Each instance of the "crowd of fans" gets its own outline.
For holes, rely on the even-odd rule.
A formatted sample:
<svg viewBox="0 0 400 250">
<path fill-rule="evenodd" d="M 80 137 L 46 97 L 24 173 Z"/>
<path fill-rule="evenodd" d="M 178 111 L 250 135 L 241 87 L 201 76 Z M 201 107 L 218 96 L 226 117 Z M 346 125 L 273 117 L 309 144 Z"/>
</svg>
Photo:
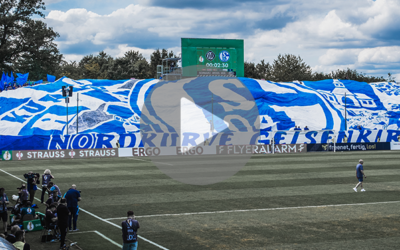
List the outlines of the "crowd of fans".
<svg viewBox="0 0 400 250">
<path fill-rule="evenodd" d="M 35 197 L 35 193 L 40 183 L 40 174 L 31 172 L 31 171 L 24 175 L 27 185 L 23 184 L 19 189 L 18 195 L 12 197 L 16 202 L 15 206 L 10 206 L 10 201 L 5 192 L 4 188 L 0 188 L 0 219 L 3 221 L 4 237 L 18 249 L 23 250 L 30 250 L 30 245 L 25 240 L 25 232 L 23 229 L 23 222 L 40 219 L 42 226 L 50 233 L 50 237 L 45 236 L 44 241 L 60 241 L 60 249 L 66 249 L 65 238 L 68 231 L 78 231 L 77 224 L 79 209 L 78 203 L 81 199 L 80 191 L 76 190 L 76 185 L 72 185 L 70 189 L 63 195 L 59 187 L 51 180 L 56 178 L 51 173 L 51 171 L 47 169 L 41 177 L 42 183 L 41 203 L 45 205 L 45 215 L 37 214 L 35 209 L 37 205 L 33 203 Z M 8 226 L 8 211 L 10 210 L 14 219 Z M 48 199 L 44 202 L 46 190 L 48 194 Z M 10 234 L 7 233 L 10 228 Z"/>
<path fill-rule="evenodd" d="M 5 83 L 4 85 L 4 89 L 1 89 L 0 87 L 0 93 L 6 91 L 8 91 L 18 89 L 24 87 L 34 86 L 40 84 L 44 82 L 40 81 L 42 82 L 33 82 L 29 81 L 21 85 L 15 82 L 13 83 Z"/>
</svg>

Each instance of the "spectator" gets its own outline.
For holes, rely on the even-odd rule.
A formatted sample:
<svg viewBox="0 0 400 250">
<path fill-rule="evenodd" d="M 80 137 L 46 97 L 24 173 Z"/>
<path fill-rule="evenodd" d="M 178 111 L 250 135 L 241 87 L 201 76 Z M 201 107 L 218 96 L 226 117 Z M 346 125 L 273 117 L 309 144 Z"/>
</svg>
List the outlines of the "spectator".
<svg viewBox="0 0 400 250">
<path fill-rule="evenodd" d="M 137 238 L 137 231 L 140 227 L 139 223 L 134 217 L 134 212 L 132 211 L 128 211 L 127 214 L 127 220 L 123 221 L 122 224 L 122 228 L 123 246 L 123 250 L 136 250 L 138 245 Z"/>
<path fill-rule="evenodd" d="M 76 190 L 76 186 L 74 183 L 70 189 L 69 189 L 65 195 L 65 197 L 67 201 L 67 206 L 70 212 L 69 218 L 68 221 L 68 227 L 70 231 L 74 231 L 78 231 L 77 226 L 77 222 L 78 214 L 79 210 L 78 203 L 81 199 L 80 192 Z M 71 223 L 71 219 L 73 219 L 73 230 L 72 230 Z"/>
<path fill-rule="evenodd" d="M 7 208 L 7 204 L 9 204 L 9 200 L 5 192 L 4 188 L 0 188 L 0 220 L 4 221 L 3 222 L 3 228 L 6 235 L 7 233 L 7 223 L 8 217 Z"/>
<path fill-rule="evenodd" d="M 20 215 L 22 208 L 22 203 L 18 202 L 19 197 L 18 199 L 17 197 L 17 202 L 12 208 L 11 213 L 16 216 L 18 217 Z M 12 224 L 12 222 L 14 221 L 10 221 L 11 226 Z M 14 196 L 13 194 L 13 198 L 14 200 Z"/>
<path fill-rule="evenodd" d="M 39 174 L 35 174 L 31 171 L 29 171 L 28 174 L 24 174 L 24 176 L 27 180 L 27 189 L 29 193 L 29 199 L 33 205 L 33 201 L 34 199 L 35 193 L 37 189 L 36 183 L 38 178 L 39 178 Z"/>
<path fill-rule="evenodd" d="M 398 141 L 399 143 L 400 141 L 400 135 L 397 137 Z"/>
<path fill-rule="evenodd" d="M 65 198 L 62 198 L 58 207 L 57 208 L 58 227 L 60 231 L 61 235 L 60 242 L 60 248 L 62 248 L 66 246 L 65 243 L 65 238 L 67 233 L 68 221 L 70 212 L 69 211 L 67 207 L 67 203 Z"/>
<path fill-rule="evenodd" d="M 13 245 L 18 249 L 21 250 L 29 250 L 31 249 L 29 244 L 27 243 L 25 243 L 25 231 L 23 230 L 21 230 L 16 232 L 16 241 Z"/>
<path fill-rule="evenodd" d="M 52 174 L 51 176 L 51 171 L 48 169 L 47 168 L 44 172 L 44 174 L 42 176 L 42 186 L 41 203 L 45 202 L 44 201 L 44 195 L 45 193 L 48 189 L 48 185 L 51 180 L 55 178 Z"/>
<path fill-rule="evenodd" d="M 57 220 L 56 211 L 57 203 L 54 203 L 50 205 L 48 211 L 47 209 L 45 218 L 46 226 L 50 229 L 55 229 L 57 225 Z"/>
<path fill-rule="evenodd" d="M 56 191 L 57 193 L 57 195 L 52 198 L 57 202 L 61 197 L 61 192 L 59 187 L 52 182 L 49 182 L 47 186 L 50 191 L 51 192 L 52 192 Z"/>
<path fill-rule="evenodd" d="M 309 130 L 309 129 L 306 125 L 304 129 L 305 130 Z"/>
<path fill-rule="evenodd" d="M 13 244 L 14 243 L 16 242 L 16 231 L 17 233 L 20 229 L 21 228 L 17 225 L 15 225 L 11 227 L 11 233 L 7 235 L 6 240 Z"/>
<path fill-rule="evenodd" d="M 346 143 L 347 143 L 348 139 L 346 135 L 344 135 L 343 142 Z"/>
<path fill-rule="evenodd" d="M 45 202 L 46 208 L 46 210 L 49 209 L 50 205 L 56 202 L 54 198 L 57 194 L 57 191 L 53 191 L 55 192 L 49 192 L 49 197 L 47 201 Z"/>
<path fill-rule="evenodd" d="M 51 230 L 53 238 L 50 242 L 54 242 L 56 241 L 55 238 L 59 237 L 56 230 L 57 228 L 57 219 L 58 221 L 57 215 L 57 211 L 56 209 L 59 203 L 55 202 L 46 207 L 44 222 L 46 226 L 47 229 Z"/>
<path fill-rule="evenodd" d="M 29 194 L 28 192 L 25 184 L 22 184 L 21 188 L 19 192 L 19 197 L 22 204 L 25 205 L 28 200 Z"/>
<path fill-rule="evenodd" d="M 116 146 L 118 148 L 120 148 L 120 144 L 118 139 L 117 141 Z"/>
</svg>

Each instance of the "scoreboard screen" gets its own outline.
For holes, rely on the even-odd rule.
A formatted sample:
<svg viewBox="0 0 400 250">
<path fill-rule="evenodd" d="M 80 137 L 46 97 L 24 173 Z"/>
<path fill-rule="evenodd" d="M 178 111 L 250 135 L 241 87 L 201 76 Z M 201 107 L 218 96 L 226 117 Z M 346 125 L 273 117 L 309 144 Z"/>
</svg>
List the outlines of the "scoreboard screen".
<svg viewBox="0 0 400 250">
<path fill-rule="evenodd" d="M 239 77 L 244 76 L 244 61 L 243 40 L 229 39 L 198 39 L 182 38 L 182 62 L 183 76 L 190 77 L 220 76 L 227 77 Z"/>
<path fill-rule="evenodd" d="M 236 77 L 237 69 L 237 54 L 235 48 L 227 48 L 197 47 L 197 54 L 198 58 L 197 63 L 197 76 L 219 76 Z"/>
</svg>

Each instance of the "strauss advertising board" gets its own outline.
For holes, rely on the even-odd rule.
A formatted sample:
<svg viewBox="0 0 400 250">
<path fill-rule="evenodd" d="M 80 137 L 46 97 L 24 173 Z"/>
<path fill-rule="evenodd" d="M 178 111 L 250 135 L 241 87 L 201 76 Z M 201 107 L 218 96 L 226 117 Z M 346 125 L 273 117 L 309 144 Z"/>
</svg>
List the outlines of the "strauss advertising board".
<svg viewBox="0 0 400 250">
<path fill-rule="evenodd" d="M 54 159 L 71 159 L 94 158 L 118 157 L 118 149 L 110 148 L 106 148 L 102 149 L 88 149 L 66 150 L 32 150 L 12 151 L 12 160 L 33 160 Z"/>
</svg>

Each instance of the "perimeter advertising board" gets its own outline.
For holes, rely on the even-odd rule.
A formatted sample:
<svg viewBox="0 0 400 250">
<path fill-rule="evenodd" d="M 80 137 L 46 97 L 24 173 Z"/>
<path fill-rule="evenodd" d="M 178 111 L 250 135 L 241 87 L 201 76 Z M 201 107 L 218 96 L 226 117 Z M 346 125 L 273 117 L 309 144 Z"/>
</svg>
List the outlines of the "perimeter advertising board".
<svg viewBox="0 0 400 250">
<path fill-rule="evenodd" d="M 130 154 L 124 149 L 120 149 L 120 157 L 128 157 L 135 156 L 133 157 L 150 156 L 173 156 L 171 155 L 180 156 L 210 155 L 233 155 L 256 154 L 270 154 L 274 153 L 277 154 L 300 153 L 307 153 L 307 146 L 304 144 L 283 144 L 281 145 L 273 145 L 275 146 L 267 145 L 227 145 L 207 146 L 185 147 L 177 147 L 172 150 L 168 148 L 158 147 L 150 148 L 132 148 Z M 124 152 L 121 155 L 121 151 Z"/>
<path fill-rule="evenodd" d="M 43 229 L 41 222 L 39 219 L 35 219 L 37 220 L 25 221 L 23 223 L 23 227 L 25 231 L 29 231 L 31 232 L 35 231 L 39 231 Z"/>
<path fill-rule="evenodd" d="M 227 145 L 223 145 L 217 146 L 217 154 L 229 155 L 250 154 L 270 154 L 274 153 L 278 154 L 299 153 L 307 153 L 307 147 L 303 144 L 282 144 L 280 145 Z"/>
<path fill-rule="evenodd" d="M 183 77 L 202 77 L 207 76 L 230 77 L 244 77 L 244 41 L 239 39 L 207 39 L 185 38 L 181 38 L 182 52 L 182 59 Z"/>
<path fill-rule="evenodd" d="M 118 149 L 110 148 L 106 148 L 102 149 L 87 149 L 65 150 L 36 150 L 16 151 L 12 151 L 12 160 L 32 160 L 55 159 L 71 159 L 94 158 L 99 158 L 118 157 Z"/>
<path fill-rule="evenodd" d="M 400 150 L 400 142 L 391 142 L 391 150 Z"/>
<path fill-rule="evenodd" d="M 12 151 L 10 150 L 5 150 L 1 151 L 1 160 L 3 160 L 7 161 L 12 160 Z"/>
<path fill-rule="evenodd" d="M 308 152 L 325 151 L 359 151 L 380 150 L 390 150 L 390 143 L 386 142 L 381 142 L 379 143 L 340 143 L 332 144 L 334 143 L 324 144 L 308 144 L 307 146 L 307 150 Z"/>
</svg>

